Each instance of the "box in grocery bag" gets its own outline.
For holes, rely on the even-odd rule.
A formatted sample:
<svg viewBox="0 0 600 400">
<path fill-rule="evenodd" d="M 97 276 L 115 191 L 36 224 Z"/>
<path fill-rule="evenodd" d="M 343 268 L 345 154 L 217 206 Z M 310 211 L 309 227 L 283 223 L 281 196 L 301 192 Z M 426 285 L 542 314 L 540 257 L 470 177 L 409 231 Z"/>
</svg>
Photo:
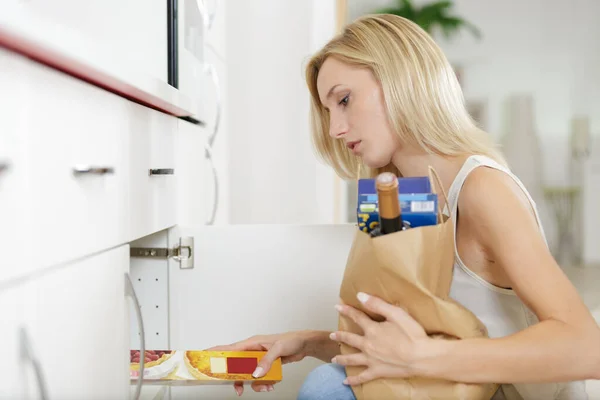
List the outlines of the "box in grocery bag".
<svg viewBox="0 0 600 400">
<path fill-rule="evenodd" d="M 432 192 L 431 183 L 429 177 L 399 177 L 398 182 L 399 200 L 400 204 L 402 219 L 410 224 L 411 227 L 419 227 L 437 224 L 437 213 L 438 197 L 436 193 Z M 375 229 L 379 224 L 379 217 L 378 198 L 375 183 L 375 179 L 360 179 L 358 182 L 358 192 L 357 215 L 358 226 L 361 231 L 369 233 Z"/>
</svg>

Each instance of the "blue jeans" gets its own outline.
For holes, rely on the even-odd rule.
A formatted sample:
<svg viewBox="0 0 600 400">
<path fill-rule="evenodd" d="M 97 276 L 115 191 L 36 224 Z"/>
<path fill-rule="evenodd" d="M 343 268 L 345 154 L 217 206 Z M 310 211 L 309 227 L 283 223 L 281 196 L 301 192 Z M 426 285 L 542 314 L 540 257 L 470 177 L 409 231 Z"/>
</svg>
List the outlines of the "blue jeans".
<svg viewBox="0 0 600 400">
<path fill-rule="evenodd" d="M 350 386 L 344 385 L 343 382 L 346 377 L 345 367 L 335 364 L 325 364 L 316 368 L 308 375 L 300 389 L 297 400 L 356 400 L 353 392 Z"/>
</svg>

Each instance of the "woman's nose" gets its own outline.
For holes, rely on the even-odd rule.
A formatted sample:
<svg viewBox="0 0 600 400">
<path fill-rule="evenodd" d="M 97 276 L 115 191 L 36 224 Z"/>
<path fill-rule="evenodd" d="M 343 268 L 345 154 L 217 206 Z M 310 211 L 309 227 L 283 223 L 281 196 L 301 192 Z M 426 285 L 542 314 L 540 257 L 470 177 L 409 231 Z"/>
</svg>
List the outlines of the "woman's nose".
<svg viewBox="0 0 600 400">
<path fill-rule="evenodd" d="M 334 118 L 332 117 L 330 121 L 330 128 L 329 133 L 331 137 L 335 139 L 339 139 L 344 136 L 347 132 L 348 131 L 348 127 L 346 121 L 342 118 Z"/>
</svg>

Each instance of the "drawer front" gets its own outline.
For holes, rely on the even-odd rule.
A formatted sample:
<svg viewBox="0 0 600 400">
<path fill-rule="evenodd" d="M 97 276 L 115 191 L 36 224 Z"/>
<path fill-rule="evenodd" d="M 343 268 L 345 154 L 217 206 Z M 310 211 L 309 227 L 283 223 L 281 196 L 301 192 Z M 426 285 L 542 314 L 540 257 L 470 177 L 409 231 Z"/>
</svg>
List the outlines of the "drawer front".
<svg viewBox="0 0 600 400">
<path fill-rule="evenodd" d="M 32 225 L 28 235 L 28 241 L 35 244 L 34 250 L 36 267 L 48 266 L 109 248 L 126 242 L 127 192 L 127 143 L 128 122 L 126 113 L 128 101 L 96 87 L 40 65 L 34 65 L 29 81 L 27 141 L 27 150 L 30 157 L 28 171 L 30 210 Z"/>
<path fill-rule="evenodd" d="M 25 124 L 28 118 L 25 107 L 27 103 L 26 93 L 29 62 L 25 59 L 0 48 L 0 244 L 0 248 L 8 250 L 2 252 L 2 260 L 0 264 L 0 283 L 17 275 L 27 272 L 27 262 L 23 262 L 23 254 L 26 254 L 26 245 L 27 221 L 30 217 L 28 213 L 28 204 L 30 200 L 25 193 L 27 182 L 26 176 L 27 166 L 27 153 L 24 147 Z"/>
<path fill-rule="evenodd" d="M 122 246 L 65 266 L 40 277 L 33 282 L 38 298 L 34 316 L 31 339 L 46 380 L 49 399 L 129 399 L 129 313 L 134 311 L 126 295 L 125 275 L 129 267 L 129 246 Z"/>
<path fill-rule="evenodd" d="M 181 120 L 179 124 L 176 143 L 176 151 L 177 157 L 175 162 L 177 173 L 177 224 L 187 226 L 203 226 L 211 216 L 215 201 L 215 179 L 211 165 L 204 153 L 207 140 L 207 130 L 191 123 Z"/>
<path fill-rule="evenodd" d="M 176 224 L 176 177 L 178 172 L 175 168 L 175 140 L 178 125 L 175 117 L 132 103 L 129 106 L 130 129 L 129 133 L 130 137 L 129 196 L 129 240 L 134 240 L 147 235 L 170 227 Z"/>
</svg>

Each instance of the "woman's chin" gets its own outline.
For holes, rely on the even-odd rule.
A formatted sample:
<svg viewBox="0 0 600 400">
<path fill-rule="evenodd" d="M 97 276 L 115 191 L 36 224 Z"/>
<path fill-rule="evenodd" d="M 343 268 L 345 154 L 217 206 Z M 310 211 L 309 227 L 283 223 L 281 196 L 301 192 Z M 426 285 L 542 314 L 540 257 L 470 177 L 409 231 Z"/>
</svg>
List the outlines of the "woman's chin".
<svg viewBox="0 0 600 400">
<path fill-rule="evenodd" d="M 375 159 L 363 156 L 362 159 L 363 162 L 368 168 L 373 169 L 377 169 L 385 167 L 389 165 L 390 164 L 390 160 Z"/>
</svg>

